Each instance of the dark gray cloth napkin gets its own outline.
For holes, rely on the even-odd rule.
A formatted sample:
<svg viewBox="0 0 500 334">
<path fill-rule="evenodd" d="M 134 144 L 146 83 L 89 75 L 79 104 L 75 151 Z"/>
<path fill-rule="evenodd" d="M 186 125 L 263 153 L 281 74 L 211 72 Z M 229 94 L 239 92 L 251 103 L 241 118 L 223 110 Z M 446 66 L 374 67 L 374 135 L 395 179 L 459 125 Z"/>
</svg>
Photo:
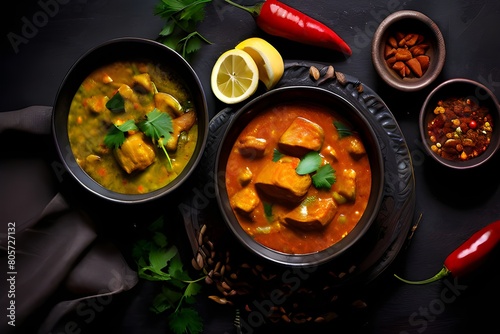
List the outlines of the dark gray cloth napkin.
<svg viewBox="0 0 500 334">
<path fill-rule="evenodd" d="M 136 272 L 130 268 L 117 247 L 99 236 L 93 222 L 86 214 L 71 206 L 59 191 L 54 169 L 44 158 L 44 150 L 50 150 L 42 144 L 50 141 L 52 107 L 36 106 L 15 111 L 0 112 L 0 265 L 2 272 L 0 282 L 0 333 L 11 333 L 16 332 L 34 318 L 34 314 L 49 303 L 51 310 L 44 310 L 44 317 L 37 326 L 39 334 L 50 333 L 57 325 L 61 328 L 66 327 L 59 323 L 65 315 L 81 306 L 89 299 L 105 300 L 115 294 L 131 289 L 138 281 Z M 26 135 L 35 136 L 28 144 L 15 140 Z"/>
</svg>

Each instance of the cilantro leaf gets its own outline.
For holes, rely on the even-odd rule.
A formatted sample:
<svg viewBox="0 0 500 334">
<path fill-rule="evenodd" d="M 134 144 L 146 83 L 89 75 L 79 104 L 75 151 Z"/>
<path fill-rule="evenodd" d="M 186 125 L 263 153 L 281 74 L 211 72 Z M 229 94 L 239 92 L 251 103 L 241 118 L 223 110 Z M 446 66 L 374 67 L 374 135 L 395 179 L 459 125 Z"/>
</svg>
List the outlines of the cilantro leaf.
<svg viewBox="0 0 500 334">
<path fill-rule="evenodd" d="M 265 216 L 268 222 L 272 222 L 273 220 L 273 205 L 270 203 L 265 202 L 263 203 Z"/>
<path fill-rule="evenodd" d="M 138 126 L 140 130 L 154 141 L 158 141 L 162 138 L 169 139 L 173 130 L 172 120 L 170 116 L 166 113 L 162 112 L 155 108 L 150 112 L 146 116 L 146 120 L 139 122 Z"/>
<path fill-rule="evenodd" d="M 125 140 L 125 132 L 137 130 L 137 126 L 135 124 L 133 120 L 129 120 L 122 124 L 118 126 L 113 123 L 105 137 L 104 140 L 105 145 L 110 148 L 117 148 L 121 146 Z"/>
<path fill-rule="evenodd" d="M 123 96 L 118 92 L 112 96 L 112 98 L 108 100 L 106 104 L 106 108 L 113 112 L 119 112 L 124 111 L 125 102 Z"/>
<path fill-rule="evenodd" d="M 180 308 L 175 314 L 171 314 L 168 318 L 168 322 L 170 327 L 175 334 L 187 334 L 185 333 L 197 334 L 202 333 L 203 327 L 202 319 L 201 318 L 197 311 L 191 308 Z"/>
<path fill-rule="evenodd" d="M 335 182 L 336 182 L 336 178 L 335 171 L 331 166 L 330 164 L 326 164 L 322 166 L 317 170 L 317 171 L 312 177 L 312 181 L 314 185 L 317 189 L 330 189 Z"/>
<path fill-rule="evenodd" d="M 343 123 L 339 121 L 333 121 L 334 125 L 338 132 L 339 136 L 339 138 L 342 138 L 353 135 L 352 134 L 352 132 L 350 128 L 349 128 Z"/>
<path fill-rule="evenodd" d="M 157 142 L 164 152 L 167 158 L 169 164 L 169 168 L 172 169 L 172 163 L 163 143 L 164 141 L 168 141 L 171 136 L 171 132 L 173 132 L 173 128 L 172 119 L 167 113 L 162 112 L 155 108 L 150 112 L 146 116 L 146 120 L 139 122 L 138 125 L 139 129 L 146 135 L 151 138 L 153 142 Z"/>
<path fill-rule="evenodd" d="M 309 174 L 317 170 L 319 167 L 322 161 L 322 159 L 319 153 L 320 152 L 313 151 L 308 153 L 301 159 L 296 169 L 296 172 L 300 175 L 304 175 Z"/>
<path fill-rule="evenodd" d="M 202 286 L 199 282 L 206 277 L 202 276 L 197 279 L 193 280 L 189 276 L 188 271 L 183 268 L 182 259 L 176 246 L 172 244 L 168 244 L 167 239 L 162 230 L 165 228 L 162 217 L 150 225 L 149 230 L 152 234 L 152 238 L 148 240 L 140 240 L 135 243 L 133 249 L 133 255 L 138 267 L 138 273 L 140 278 L 152 281 L 162 281 L 161 291 L 154 298 L 150 309 L 157 314 L 168 312 L 168 323 L 171 331 L 175 333 L 186 333 L 197 334 L 202 332 L 203 324 L 200 316 L 196 310 L 186 306 L 195 303 L 197 294 L 201 291 Z"/>
<path fill-rule="evenodd" d="M 279 161 L 284 155 L 284 154 L 279 151 L 280 150 L 274 149 L 273 152 L 273 156 L 272 161 L 275 162 Z"/>
<path fill-rule="evenodd" d="M 178 52 L 187 60 L 189 54 L 198 50 L 203 42 L 210 44 L 212 43 L 206 39 L 196 31 L 198 23 L 202 21 L 205 17 L 205 5 L 213 0 L 160 0 L 155 7 L 154 14 L 164 19 L 165 24 L 159 35 L 159 41 Z"/>
</svg>

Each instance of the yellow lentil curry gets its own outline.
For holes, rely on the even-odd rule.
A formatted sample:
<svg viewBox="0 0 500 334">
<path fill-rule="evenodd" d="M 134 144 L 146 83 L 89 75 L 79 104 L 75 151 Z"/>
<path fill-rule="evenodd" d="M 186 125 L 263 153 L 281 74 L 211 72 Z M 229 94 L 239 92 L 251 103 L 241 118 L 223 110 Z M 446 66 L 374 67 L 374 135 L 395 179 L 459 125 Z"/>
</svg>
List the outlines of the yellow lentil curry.
<svg viewBox="0 0 500 334">
<path fill-rule="evenodd" d="M 178 78 L 174 77 L 168 70 L 152 63 L 124 61 L 110 64 L 96 70 L 83 81 L 72 101 L 68 118 L 68 133 L 71 149 L 79 166 L 93 179 L 107 189 L 123 194 L 139 194 L 154 191 L 172 182 L 184 169 L 194 152 L 198 134 L 196 111 L 192 105 L 189 93 Z M 150 135 L 159 128 L 154 122 L 161 118 L 164 122 L 159 126 L 169 125 L 163 136 Z M 139 125 L 146 123 L 149 127 L 149 132 Z M 125 124 L 132 125 L 119 131 L 119 127 Z M 116 133 L 121 140 L 116 140 Z"/>
</svg>

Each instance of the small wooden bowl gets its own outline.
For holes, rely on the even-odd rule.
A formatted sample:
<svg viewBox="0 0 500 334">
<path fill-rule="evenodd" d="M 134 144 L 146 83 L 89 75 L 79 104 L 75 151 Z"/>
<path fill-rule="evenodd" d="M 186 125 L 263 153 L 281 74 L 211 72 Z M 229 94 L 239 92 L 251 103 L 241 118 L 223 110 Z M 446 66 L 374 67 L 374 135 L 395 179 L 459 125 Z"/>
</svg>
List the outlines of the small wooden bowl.
<svg viewBox="0 0 500 334">
<path fill-rule="evenodd" d="M 444 65 L 446 53 L 444 39 L 437 25 L 428 17 L 420 12 L 409 10 L 402 10 L 394 13 L 386 17 L 380 24 L 373 37 L 372 44 L 372 61 L 375 68 L 379 75 L 388 85 L 401 91 L 411 92 L 420 90 L 434 81 L 440 73 Z M 425 39 L 424 42 L 430 44 L 425 54 L 429 56 L 430 60 L 429 67 L 421 77 L 412 75 L 403 77 L 388 65 L 385 55 L 385 47 L 390 36 L 394 36 L 397 33 L 411 33 L 423 35 Z"/>
</svg>

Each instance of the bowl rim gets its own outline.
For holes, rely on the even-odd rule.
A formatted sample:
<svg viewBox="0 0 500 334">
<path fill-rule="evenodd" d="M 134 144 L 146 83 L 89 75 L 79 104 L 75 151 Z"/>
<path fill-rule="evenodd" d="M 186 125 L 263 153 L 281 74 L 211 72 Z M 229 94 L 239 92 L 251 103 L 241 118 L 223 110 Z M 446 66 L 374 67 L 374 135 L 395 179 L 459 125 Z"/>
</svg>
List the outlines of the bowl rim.
<svg viewBox="0 0 500 334">
<path fill-rule="evenodd" d="M 201 160 L 208 136 L 209 117 L 207 99 L 200 78 L 189 63 L 176 51 L 159 42 L 145 38 L 135 37 L 120 37 L 103 42 L 91 48 L 81 55 L 72 65 L 66 73 L 57 91 L 54 102 L 51 123 L 53 139 L 55 143 L 57 153 L 67 173 L 85 189 L 96 196 L 113 202 L 129 204 L 149 202 L 172 192 L 181 186 L 192 174 Z M 191 75 L 190 81 L 195 87 L 186 87 L 191 91 L 199 91 L 201 96 L 192 99 L 198 100 L 197 116 L 201 121 L 198 125 L 198 139 L 194 154 L 183 171 L 172 182 L 161 188 L 144 194 L 126 194 L 113 191 L 102 186 L 87 174 L 77 163 L 71 150 L 67 136 L 67 127 L 62 126 L 67 118 L 69 110 L 60 110 L 60 100 L 67 98 L 67 85 L 77 77 L 82 77 L 82 74 L 74 74 L 79 71 L 83 71 L 90 75 L 91 68 L 96 68 L 110 61 L 105 62 L 95 59 L 102 50 L 114 47 L 124 47 L 132 44 L 136 50 L 146 46 L 152 50 L 157 50 L 163 54 L 175 57 L 177 63 L 182 65 Z M 148 59 L 148 55 L 131 57 L 118 55 L 109 57 L 114 61 L 139 58 Z M 91 61 L 98 62 L 97 66 L 88 66 Z M 70 89 L 74 95 L 75 91 Z"/>
<path fill-rule="evenodd" d="M 379 24 L 373 36 L 371 53 L 372 55 L 372 62 L 378 74 L 388 85 L 401 91 L 410 92 L 421 90 L 433 82 L 440 74 L 444 66 L 446 55 L 446 47 L 443 35 L 435 22 L 426 15 L 421 12 L 413 10 L 400 10 L 389 15 Z M 431 64 L 435 62 L 436 66 L 432 71 L 427 71 L 421 78 L 417 78 L 410 81 L 405 81 L 390 73 L 385 60 L 382 54 L 382 43 L 386 43 L 383 39 L 393 24 L 409 19 L 413 19 L 422 23 L 432 31 L 436 40 L 436 47 L 434 59 Z"/>
<path fill-rule="evenodd" d="M 225 130 L 220 144 L 217 150 L 215 161 L 215 193 L 218 206 L 226 225 L 241 244 L 252 253 L 276 264 L 292 267 L 309 267 L 321 265 L 334 259 L 344 254 L 366 235 L 368 231 L 375 221 L 383 199 L 385 177 L 384 172 L 384 164 L 381 147 L 376 134 L 366 116 L 352 103 L 344 97 L 335 92 L 320 87 L 295 85 L 276 88 L 270 91 L 266 92 L 247 103 L 236 111 Z M 289 91 L 296 91 L 313 92 L 310 94 L 321 94 L 331 99 L 337 99 L 344 107 L 354 111 L 360 122 L 364 123 L 368 132 L 363 136 L 372 138 L 375 146 L 380 148 L 371 153 L 377 158 L 369 163 L 373 164 L 377 163 L 381 167 L 378 175 L 372 174 L 372 188 L 369 203 L 374 209 L 369 218 L 365 213 L 358 223 L 346 238 L 324 250 L 316 252 L 303 254 L 292 254 L 280 252 L 262 245 L 249 236 L 241 227 L 229 205 L 229 201 L 225 192 L 225 172 L 220 172 L 221 160 L 222 155 L 232 128 L 240 118 L 252 112 L 252 108 L 280 94 L 285 94 Z M 286 103 L 276 100 L 269 102 L 265 106 Z M 341 250 L 336 250 L 341 244 L 346 244 Z M 353 232 L 357 232 L 355 238 Z M 379 186 L 373 188 L 374 184 Z M 241 129 L 237 132 L 241 134 Z M 360 224 L 363 219 L 364 223 Z"/>
<path fill-rule="evenodd" d="M 492 158 L 500 148 L 500 131 L 496 128 L 498 125 L 498 121 L 495 127 L 493 136 L 494 141 L 491 141 L 487 151 L 482 153 L 479 157 L 462 162 L 457 162 L 440 157 L 433 152 L 428 144 L 426 125 L 427 112 L 430 102 L 437 97 L 442 90 L 454 85 L 469 85 L 475 89 L 480 89 L 487 93 L 487 99 L 489 99 L 495 107 L 495 113 L 499 119 L 500 117 L 500 104 L 496 96 L 488 87 L 481 83 L 471 79 L 459 77 L 446 80 L 438 85 L 429 93 L 421 107 L 419 115 L 419 130 L 421 139 L 427 153 L 437 162 L 444 166 L 459 170 L 470 169 L 482 165 Z"/>
</svg>

